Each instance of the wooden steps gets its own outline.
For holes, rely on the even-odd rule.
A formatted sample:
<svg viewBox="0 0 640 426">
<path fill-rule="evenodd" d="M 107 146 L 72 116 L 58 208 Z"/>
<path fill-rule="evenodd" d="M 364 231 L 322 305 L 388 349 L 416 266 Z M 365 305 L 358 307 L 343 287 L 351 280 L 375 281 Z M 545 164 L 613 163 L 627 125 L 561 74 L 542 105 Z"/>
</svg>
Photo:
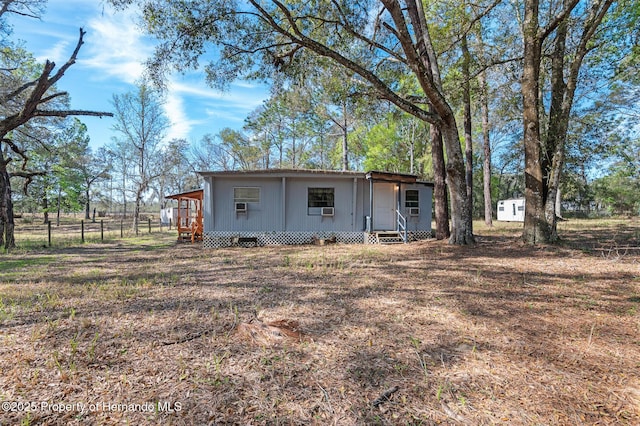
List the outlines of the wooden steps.
<svg viewBox="0 0 640 426">
<path fill-rule="evenodd" d="M 392 231 L 386 231 L 384 232 L 376 232 L 376 239 L 378 244 L 400 244 L 404 243 L 403 237 L 400 232 Z"/>
</svg>

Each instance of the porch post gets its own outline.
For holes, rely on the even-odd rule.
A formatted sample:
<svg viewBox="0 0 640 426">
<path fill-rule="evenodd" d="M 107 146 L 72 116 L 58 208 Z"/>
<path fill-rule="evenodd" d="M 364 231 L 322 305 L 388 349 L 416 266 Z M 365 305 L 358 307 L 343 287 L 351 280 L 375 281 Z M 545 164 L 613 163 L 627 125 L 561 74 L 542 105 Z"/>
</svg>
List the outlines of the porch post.
<svg viewBox="0 0 640 426">
<path fill-rule="evenodd" d="M 369 184 L 370 190 L 370 204 L 369 215 L 370 219 L 369 223 L 370 229 L 366 230 L 369 232 L 373 232 L 374 214 L 373 210 L 374 202 L 373 200 L 374 196 L 374 190 L 373 179 L 369 179 L 370 186 Z"/>
<path fill-rule="evenodd" d="M 395 223 L 396 229 L 396 231 L 400 231 L 398 214 L 400 214 L 401 200 L 401 192 L 402 184 L 403 183 L 399 182 L 396 185 L 397 191 L 398 191 L 396 199 L 396 211 L 394 215 L 396 224 Z"/>
</svg>

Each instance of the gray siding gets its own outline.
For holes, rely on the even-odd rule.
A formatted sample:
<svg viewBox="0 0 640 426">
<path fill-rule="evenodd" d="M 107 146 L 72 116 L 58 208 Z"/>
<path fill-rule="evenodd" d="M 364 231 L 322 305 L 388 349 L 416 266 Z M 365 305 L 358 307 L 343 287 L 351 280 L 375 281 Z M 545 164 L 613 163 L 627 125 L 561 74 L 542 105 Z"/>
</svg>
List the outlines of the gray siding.
<svg viewBox="0 0 640 426">
<path fill-rule="evenodd" d="M 297 179 L 287 178 L 286 231 L 362 231 L 362 212 L 358 213 L 358 199 L 362 199 L 362 179 L 357 179 L 357 184 L 354 204 L 354 178 L 329 178 L 325 177 L 318 179 L 311 178 Z M 324 217 L 318 214 L 310 213 L 308 207 L 308 188 L 334 188 L 334 217 Z M 356 212 L 353 210 L 355 204 Z"/>
<path fill-rule="evenodd" d="M 370 216 L 370 182 L 363 177 L 309 176 L 289 176 L 285 178 L 276 175 L 259 177 L 245 176 L 206 176 L 204 180 L 204 228 L 205 232 L 350 232 L 361 232 L 365 230 L 365 216 Z M 400 210 L 407 218 L 408 231 L 431 230 L 432 187 L 420 184 L 402 184 L 400 194 Z M 308 188 L 334 188 L 334 205 L 335 213 L 333 217 L 326 217 L 308 212 Z M 236 213 L 234 203 L 234 187 L 253 187 L 260 188 L 260 201 L 256 203 L 248 203 L 248 213 Z M 419 195 L 420 216 L 410 217 L 405 206 L 405 189 L 418 189 Z"/>
<path fill-rule="evenodd" d="M 213 186 L 213 222 L 211 230 L 220 231 L 283 231 L 282 216 L 282 203 L 281 178 L 273 178 L 254 179 L 244 178 L 215 178 Z M 256 187 L 260 189 L 260 201 L 247 203 L 247 213 L 236 213 L 234 202 L 234 187 Z"/>
<path fill-rule="evenodd" d="M 431 230 L 432 214 L 432 198 L 433 188 L 429 186 L 421 184 L 403 184 L 401 188 L 401 204 L 400 211 L 407 219 L 407 231 L 427 230 Z M 404 206 L 406 206 L 405 202 L 406 190 L 419 190 L 419 206 L 420 212 L 419 216 L 409 216 L 409 209 Z"/>
</svg>

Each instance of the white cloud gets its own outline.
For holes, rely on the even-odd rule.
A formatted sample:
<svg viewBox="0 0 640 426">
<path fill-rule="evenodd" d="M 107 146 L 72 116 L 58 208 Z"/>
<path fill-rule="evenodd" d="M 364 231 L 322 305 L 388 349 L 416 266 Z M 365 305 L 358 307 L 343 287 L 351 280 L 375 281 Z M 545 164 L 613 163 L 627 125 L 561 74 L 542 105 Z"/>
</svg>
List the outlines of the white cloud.
<svg viewBox="0 0 640 426">
<path fill-rule="evenodd" d="M 244 123 L 244 121 L 246 114 L 233 113 L 233 111 L 229 111 L 224 109 L 218 108 L 207 108 L 205 111 L 210 118 L 210 120 L 218 120 L 223 121 L 226 123 L 230 123 L 237 124 Z M 222 127 L 232 127 L 228 125 Z"/>
<path fill-rule="evenodd" d="M 234 126 L 241 125 L 247 114 L 261 104 L 268 93 L 259 86 L 245 82 L 233 83 L 229 92 L 221 92 L 207 86 L 203 78 L 197 72 L 186 76 L 174 75 L 168 81 L 165 95 L 164 110 L 171 124 L 167 134 L 167 139 L 180 138 L 188 139 L 204 132 L 215 132 L 217 127 Z M 124 83 L 123 90 L 129 90 L 144 75 L 144 63 L 153 53 L 154 41 L 143 33 L 136 23 L 137 15 L 135 10 L 114 12 L 106 8 L 100 13 L 94 13 L 87 20 L 85 42 L 77 66 L 86 70 L 91 79 L 105 85 L 116 87 Z"/>
<path fill-rule="evenodd" d="M 36 60 L 41 63 L 45 62 L 47 60 L 53 61 L 57 64 L 61 64 L 66 62 L 71 54 L 68 50 L 70 43 L 68 40 L 61 40 L 55 44 L 52 48 L 48 50 L 36 57 Z"/>
<path fill-rule="evenodd" d="M 175 139 L 187 139 L 195 122 L 189 119 L 184 103 L 184 99 L 172 88 L 173 84 L 169 82 L 169 85 L 164 104 L 163 104 L 165 112 L 171 124 L 167 137 L 168 140 Z"/>
<path fill-rule="evenodd" d="M 134 22 L 135 15 L 131 13 L 120 12 L 110 13 L 106 11 L 104 13 L 91 19 L 88 24 L 88 30 L 86 44 L 88 59 L 79 60 L 78 64 L 86 67 L 93 68 L 99 73 L 99 78 L 104 80 L 115 78 L 131 85 L 142 76 L 144 69 L 143 63 L 150 55 L 153 47 L 145 41 L 142 33 Z"/>
<path fill-rule="evenodd" d="M 165 109 L 172 124 L 169 138 L 175 137 L 186 138 L 196 126 L 201 130 L 213 127 L 241 126 L 247 114 L 261 104 L 264 98 L 259 95 L 260 91 L 235 90 L 228 92 L 221 92 L 206 86 L 204 82 L 189 84 L 174 78 L 169 82 Z M 200 119 L 188 119 L 197 115 Z"/>
<path fill-rule="evenodd" d="M 231 108 L 239 108 L 250 111 L 260 105 L 264 99 L 264 95 L 254 88 L 250 91 L 244 90 L 233 90 L 226 92 L 221 92 L 205 85 L 204 82 L 199 84 L 187 84 L 183 82 L 174 81 L 171 88 L 176 92 L 204 100 L 213 101 L 219 101 L 224 104 L 226 109 Z M 242 88 L 243 86 L 233 84 L 231 88 L 236 87 Z"/>
</svg>

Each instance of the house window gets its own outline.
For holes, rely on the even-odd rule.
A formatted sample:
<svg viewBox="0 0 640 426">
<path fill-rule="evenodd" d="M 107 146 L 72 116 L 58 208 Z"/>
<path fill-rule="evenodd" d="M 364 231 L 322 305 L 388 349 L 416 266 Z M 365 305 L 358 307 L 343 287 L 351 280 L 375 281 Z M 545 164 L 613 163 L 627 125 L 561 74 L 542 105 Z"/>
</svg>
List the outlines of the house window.
<svg viewBox="0 0 640 426">
<path fill-rule="evenodd" d="M 417 190 L 406 190 L 405 195 L 405 207 L 408 208 L 418 208 L 419 206 L 419 191 Z"/>
<path fill-rule="evenodd" d="M 260 203 L 260 188 L 256 187 L 234 187 L 234 203 Z"/>
<path fill-rule="evenodd" d="M 324 208 L 334 208 L 334 188 L 308 188 L 308 215 L 321 215 Z"/>
</svg>

